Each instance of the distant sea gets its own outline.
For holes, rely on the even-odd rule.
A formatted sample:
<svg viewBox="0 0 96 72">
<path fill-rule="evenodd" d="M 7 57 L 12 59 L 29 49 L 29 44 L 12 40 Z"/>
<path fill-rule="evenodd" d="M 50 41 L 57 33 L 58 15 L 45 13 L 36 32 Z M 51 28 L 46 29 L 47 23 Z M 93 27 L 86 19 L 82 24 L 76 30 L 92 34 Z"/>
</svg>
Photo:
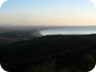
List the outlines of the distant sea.
<svg viewBox="0 0 96 72">
<path fill-rule="evenodd" d="M 78 35 L 91 34 L 96 34 L 96 25 L 95 27 L 93 26 L 89 27 L 69 27 L 59 28 L 55 28 L 51 29 L 53 28 L 42 30 L 41 29 L 40 34 L 44 36 L 45 35 L 57 35 L 55 34 L 62 35 Z"/>
</svg>

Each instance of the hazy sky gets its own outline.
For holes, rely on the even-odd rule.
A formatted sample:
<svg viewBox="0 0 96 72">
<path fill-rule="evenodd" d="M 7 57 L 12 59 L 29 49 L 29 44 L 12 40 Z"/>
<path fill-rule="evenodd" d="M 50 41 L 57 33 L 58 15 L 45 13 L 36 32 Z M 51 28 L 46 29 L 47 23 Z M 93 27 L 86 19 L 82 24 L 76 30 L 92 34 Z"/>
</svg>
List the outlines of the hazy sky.
<svg viewBox="0 0 96 72">
<path fill-rule="evenodd" d="M 96 25 L 96 8 L 92 3 L 87 0 L 10 0 L 3 4 L 3 5 L 0 10 L 0 25 L 50 25 L 57 26 L 55 25 L 71 26 L 69 25 L 73 26 L 88 25 Z"/>
</svg>

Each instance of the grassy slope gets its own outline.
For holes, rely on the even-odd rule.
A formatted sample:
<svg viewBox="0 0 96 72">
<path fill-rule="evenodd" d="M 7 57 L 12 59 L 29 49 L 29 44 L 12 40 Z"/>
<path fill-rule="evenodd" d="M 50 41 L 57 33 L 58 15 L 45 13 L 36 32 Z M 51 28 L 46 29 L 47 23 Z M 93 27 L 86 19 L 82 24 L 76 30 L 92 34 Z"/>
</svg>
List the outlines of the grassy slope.
<svg viewBox="0 0 96 72">
<path fill-rule="evenodd" d="M 49 72 L 48 69 L 51 72 L 51 68 L 52 70 L 52 72 L 60 70 L 62 72 L 73 72 L 71 70 L 75 70 L 77 72 L 90 70 L 94 67 L 96 47 L 95 35 L 87 35 L 83 36 L 79 35 L 75 36 L 74 35 L 69 36 L 59 35 L 53 35 L 51 36 L 47 36 L 35 38 L 27 41 L 14 43 L 9 45 L 5 45 L 4 48 L 0 48 L 2 49 L 0 53 L 1 57 L 0 59 L 2 67 L 6 70 L 15 71 L 24 71 L 29 70 L 26 72 L 30 72 L 30 69 L 33 72 L 39 72 L 35 70 L 41 70 L 41 72 Z M 51 67 L 50 65 L 51 63 Z M 69 70 L 69 68 L 71 69 Z M 68 70 L 70 71 L 66 71 Z M 44 71 L 45 70 L 47 71 Z"/>
</svg>

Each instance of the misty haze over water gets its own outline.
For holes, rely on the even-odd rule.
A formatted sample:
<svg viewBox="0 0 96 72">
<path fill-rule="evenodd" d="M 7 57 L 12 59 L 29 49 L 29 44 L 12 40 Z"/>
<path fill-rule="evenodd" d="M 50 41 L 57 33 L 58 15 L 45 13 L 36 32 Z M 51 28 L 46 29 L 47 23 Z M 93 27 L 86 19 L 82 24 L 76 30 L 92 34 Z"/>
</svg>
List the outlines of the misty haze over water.
<svg viewBox="0 0 96 72">
<path fill-rule="evenodd" d="M 68 35 L 77 35 L 90 34 L 96 34 L 96 26 L 1 26 L 0 29 L 1 34 L 2 32 L 6 32 L 9 31 L 9 32 L 13 31 L 17 31 L 18 30 L 19 31 L 20 30 L 33 32 L 37 32 L 36 35 L 37 33 L 41 35 L 41 36 L 48 35 L 53 35 L 57 34 Z M 32 32 L 32 34 L 33 34 L 33 33 Z"/>
</svg>

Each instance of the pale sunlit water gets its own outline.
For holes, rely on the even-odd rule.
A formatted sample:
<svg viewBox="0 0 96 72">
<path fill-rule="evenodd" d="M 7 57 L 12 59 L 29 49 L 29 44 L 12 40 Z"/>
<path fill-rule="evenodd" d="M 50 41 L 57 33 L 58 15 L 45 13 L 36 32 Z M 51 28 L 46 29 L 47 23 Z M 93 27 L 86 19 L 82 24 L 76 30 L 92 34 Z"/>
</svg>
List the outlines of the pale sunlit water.
<svg viewBox="0 0 96 72">
<path fill-rule="evenodd" d="M 96 29 L 89 28 L 83 29 L 85 28 L 68 28 L 62 29 L 64 28 L 60 29 L 53 29 L 41 30 L 40 33 L 42 35 L 53 35 L 57 34 L 68 35 L 77 35 L 90 34 L 96 34 Z"/>
</svg>

